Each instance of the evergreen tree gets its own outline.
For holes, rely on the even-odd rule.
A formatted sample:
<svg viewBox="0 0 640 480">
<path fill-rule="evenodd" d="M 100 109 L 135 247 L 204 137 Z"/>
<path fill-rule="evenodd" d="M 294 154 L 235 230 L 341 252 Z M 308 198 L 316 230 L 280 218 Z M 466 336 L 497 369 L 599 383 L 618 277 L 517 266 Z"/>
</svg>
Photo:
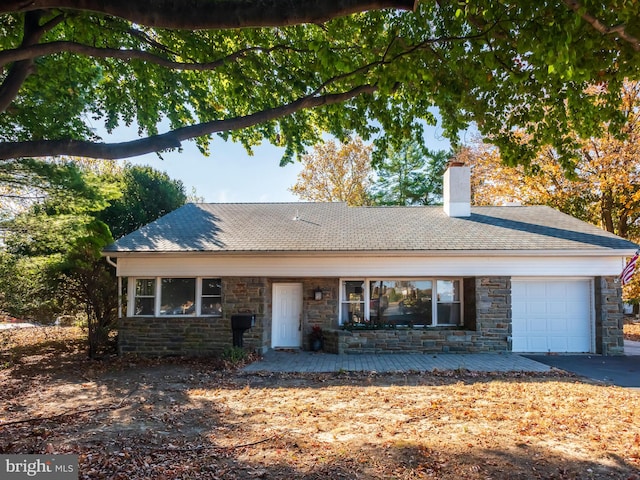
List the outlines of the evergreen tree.
<svg viewBox="0 0 640 480">
<path fill-rule="evenodd" d="M 118 295 L 114 270 L 101 255 L 102 249 L 113 240 L 110 229 L 125 234 L 184 204 L 186 198 L 182 183 L 148 167 L 126 166 L 123 170 L 103 169 L 94 163 L 76 159 L 63 162 L 20 162 L 13 173 L 19 168 L 34 179 L 43 170 L 47 181 L 37 189 L 37 196 L 27 197 L 23 185 L 12 185 L 11 189 L 22 201 L 20 211 L 16 213 L 4 208 L 4 241 L 0 248 L 0 308 L 14 316 L 43 323 L 51 323 L 60 314 L 81 315 L 85 318 L 88 331 L 88 350 L 91 357 L 95 357 L 106 343 L 117 316 Z"/>
<path fill-rule="evenodd" d="M 178 208 L 186 203 L 187 197 L 183 183 L 179 180 L 173 180 L 165 172 L 161 172 L 148 166 L 137 166 L 127 165 L 117 178 L 122 188 L 122 196 L 111 201 L 109 206 L 100 212 L 98 217 L 109 226 L 111 233 L 115 239 L 119 238 L 137 229 Z"/>
<path fill-rule="evenodd" d="M 377 179 L 372 188 L 372 199 L 375 204 L 382 205 L 429 205 L 442 203 L 442 177 L 448 160 L 451 154 L 446 151 L 430 151 L 417 142 L 407 142 L 398 149 L 390 149 L 388 157 L 379 162 L 376 167 Z"/>
</svg>

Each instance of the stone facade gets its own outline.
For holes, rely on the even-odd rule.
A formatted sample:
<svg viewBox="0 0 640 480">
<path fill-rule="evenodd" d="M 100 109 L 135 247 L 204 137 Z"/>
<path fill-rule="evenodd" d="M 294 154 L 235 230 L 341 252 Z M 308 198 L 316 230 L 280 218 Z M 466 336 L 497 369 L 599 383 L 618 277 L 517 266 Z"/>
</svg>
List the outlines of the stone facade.
<svg viewBox="0 0 640 480">
<path fill-rule="evenodd" d="M 270 330 L 271 290 L 271 284 L 268 278 L 262 277 L 228 277 L 222 279 L 222 309 L 224 318 L 223 322 L 226 328 L 224 335 L 226 343 L 222 348 L 215 350 L 219 353 L 232 344 L 232 334 L 230 322 L 231 314 L 250 312 L 256 315 L 256 326 L 244 332 L 243 337 L 243 347 L 248 350 L 263 351 L 262 346 L 266 343 L 265 332 L 267 326 Z"/>
<path fill-rule="evenodd" d="M 484 345 L 480 332 L 457 329 L 435 328 L 399 328 L 391 330 L 361 330 L 347 331 L 337 330 L 330 333 L 334 338 L 329 341 L 326 350 L 332 353 L 351 354 L 374 353 L 378 354 L 383 353 L 473 353 L 497 351 L 494 347 Z M 503 347 L 497 350 L 506 351 L 506 340 Z"/>
<path fill-rule="evenodd" d="M 231 345 L 231 336 L 230 323 L 228 319 L 207 317 L 188 317 L 182 318 L 168 317 L 166 318 L 126 318 L 120 319 L 118 330 L 118 345 L 120 354 L 136 354 L 146 356 L 168 356 L 175 355 L 204 356 L 212 355 L 223 351 L 227 346 Z"/>
<path fill-rule="evenodd" d="M 464 279 L 464 327 L 400 328 L 389 330 L 356 330 L 350 331 L 336 330 L 328 334 L 325 343 L 325 350 L 334 353 L 391 353 L 395 352 L 412 353 L 459 353 L 504 352 L 509 350 L 510 346 L 508 340 L 511 334 L 510 277 L 478 277 Z"/>
<path fill-rule="evenodd" d="M 242 345 L 249 350 L 260 350 L 265 342 L 264 326 L 270 320 L 270 283 L 268 279 L 258 277 L 222 278 L 222 317 L 141 317 L 120 319 L 118 330 L 119 353 L 132 353 L 149 356 L 185 355 L 192 356 L 205 356 L 219 354 L 234 343 L 231 327 L 231 314 L 249 312 L 256 314 L 256 327 L 244 332 Z"/>
<path fill-rule="evenodd" d="M 398 328 L 390 330 L 343 330 L 338 326 L 339 294 L 339 278 L 297 278 L 229 277 L 223 279 L 223 318 L 204 317 L 124 318 L 119 322 L 119 352 L 153 356 L 176 355 L 208 355 L 219 354 L 232 345 L 231 314 L 249 312 L 256 314 L 256 326 L 244 333 L 244 348 L 264 352 L 271 347 L 273 283 L 301 283 L 303 287 L 302 349 L 309 349 L 309 334 L 314 325 L 321 327 L 324 333 L 324 351 L 334 353 L 379 353 L 390 352 L 437 353 L 507 352 L 511 350 L 511 278 L 502 277 L 465 277 L 463 284 L 463 311 L 464 325 L 460 327 L 414 328 Z M 596 354 L 614 355 L 623 353 L 622 323 L 623 319 L 620 287 L 615 277 L 596 277 L 594 281 L 595 305 L 595 332 Z M 322 300 L 315 300 L 315 289 L 322 291 Z"/>
<path fill-rule="evenodd" d="M 219 354 L 233 344 L 233 338 L 230 319 L 232 314 L 250 312 L 256 315 L 256 326 L 245 331 L 243 337 L 244 349 L 263 352 L 271 347 L 272 309 L 272 283 L 301 283 L 303 287 L 303 348 L 308 349 L 308 339 L 312 326 L 317 325 L 325 331 L 337 327 L 338 297 L 339 279 L 319 279 L 248 277 L 228 277 L 222 279 L 222 305 L 223 317 L 137 317 L 120 319 L 118 328 L 119 338 L 119 352 L 123 354 L 132 353 L 148 356 L 159 356 L 178 355 L 201 356 Z M 315 291 L 319 288 L 322 292 L 322 300 L 315 300 Z"/>
<path fill-rule="evenodd" d="M 604 355 L 620 355 L 624 354 L 623 326 L 624 320 L 622 307 L 621 286 L 617 277 L 595 277 L 594 281 L 595 299 L 595 327 L 596 353 Z"/>
<path fill-rule="evenodd" d="M 494 276 L 492 277 L 475 277 L 475 307 L 476 329 L 480 334 L 480 348 L 484 351 L 511 351 L 511 277 Z"/>
</svg>

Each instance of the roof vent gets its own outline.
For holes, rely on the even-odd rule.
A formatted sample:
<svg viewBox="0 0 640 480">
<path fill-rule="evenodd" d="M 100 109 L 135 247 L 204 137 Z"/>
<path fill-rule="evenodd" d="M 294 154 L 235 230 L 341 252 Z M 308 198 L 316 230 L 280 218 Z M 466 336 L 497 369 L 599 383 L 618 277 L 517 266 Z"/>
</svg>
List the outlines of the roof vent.
<svg viewBox="0 0 640 480">
<path fill-rule="evenodd" d="M 443 179 L 443 189 L 444 211 L 450 217 L 470 217 L 470 167 L 466 166 L 460 162 L 450 162 Z"/>
</svg>

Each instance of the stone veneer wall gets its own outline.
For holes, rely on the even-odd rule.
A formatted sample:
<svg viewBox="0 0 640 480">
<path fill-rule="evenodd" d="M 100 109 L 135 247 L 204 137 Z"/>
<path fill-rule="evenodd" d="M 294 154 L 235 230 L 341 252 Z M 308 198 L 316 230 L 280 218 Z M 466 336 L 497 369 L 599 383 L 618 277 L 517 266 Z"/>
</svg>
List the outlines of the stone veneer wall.
<svg viewBox="0 0 640 480">
<path fill-rule="evenodd" d="M 617 277 L 595 277 L 594 281 L 595 299 L 595 319 L 596 353 L 604 355 L 620 355 L 624 354 L 623 326 L 624 319 L 622 307 L 621 287 Z"/>
<path fill-rule="evenodd" d="M 265 277 L 227 277 L 222 279 L 223 311 L 226 322 L 227 333 L 222 340 L 222 348 L 216 351 L 222 351 L 233 344 L 230 322 L 231 315 L 238 313 L 248 312 L 256 315 L 256 326 L 243 333 L 243 346 L 246 350 L 264 352 L 263 346 L 266 342 L 265 333 L 266 328 L 270 329 L 270 303 L 271 289 L 269 279 Z"/>
<path fill-rule="evenodd" d="M 178 318 L 174 317 L 152 318 L 133 317 L 120 319 L 118 327 L 118 348 L 120 354 L 136 354 L 146 356 L 163 356 L 178 355 L 201 356 L 212 355 L 223 351 L 226 346 L 231 344 L 230 322 L 228 318 L 200 317 L 192 317 Z"/>
<path fill-rule="evenodd" d="M 338 279 L 280 279 L 236 277 L 223 279 L 223 318 L 212 317 L 124 318 L 119 321 L 119 353 L 133 353 L 151 356 L 176 355 L 208 355 L 219 354 L 232 344 L 231 314 L 248 311 L 256 314 L 256 326 L 243 334 L 245 349 L 263 352 L 271 346 L 272 284 L 279 282 L 298 282 L 303 284 L 303 349 L 309 349 L 308 336 L 313 325 L 318 325 L 325 331 L 324 351 L 335 353 L 372 353 L 395 352 L 435 353 L 452 352 L 502 352 L 511 350 L 511 282 L 509 277 L 479 277 L 465 280 L 465 328 L 443 328 L 345 331 L 338 328 Z M 621 289 L 615 277 L 594 277 L 595 291 L 596 353 L 606 355 L 623 354 L 622 313 Z M 323 299 L 316 301 L 313 294 L 318 287 L 323 291 Z M 469 309 L 475 309 L 475 315 L 470 315 Z"/>
<path fill-rule="evenodd" d="M 325 335 L 325 352 L 354 354 L 365 353 L 391 353 L 396 352 L 419 353 L 459 353 L 504 352 L 510 349 L 508 339 L 511 334 L 511 298 L 509 277 L 478 277 L 474 279 L 474 286 L 465 286 L 465 291 L 475 293 L 465 301 L 465 309 L 475 308 L 475 316 L 465 312 L 465 319 L 473 317 L 475 321 L 470 328 L 454 328 L 450 327 L 432 328 L 399 328 L 391 330 L 333 330 Z"/>
<path fill-rule="evenodd" d="M 494 276 L 492 277 L 476 277 L 476 321 L 477 331 L 481 333 L 480 343 L 485 351 L 511 351 L 512 320 L 511 303 L 511 278 L 506 276 Z"/>
<path fill-rule="evenodd" d="M 337 328 L 338 324 L 339 294 L 339 279 L 335 278 L 323 278 L 321 279 L 293 279 L 292 281 L 302 282 L 303 286 L 303 335 L 302 348 L 306 350 L 309 349 L 309 336 L 313 326 L 319 326 L 325 335 L 329 330 Z M 315 292 L 318 287 L 322 292 L 322 300 L 315 300 Z M 273 282 L 280 282 L 279 278 Z"/>
<path fill-rule="evenodd" d="M 219 354 L 233 344 L 233 338 L 230 319 L 234 313 L 250 312 L 256 314 L 256 326 L 244 332 L 243 341 L 244 348 L 248 350 L 261 350 L 266 341 L 264 332 L 266 323 L 270 326 L 270 316 L 266 314 L 270 305 L 270 283 L 266 277 L 228 277 L 222 279 L 222 317 L 137 317 L 120 319 L 118 327 L 118 346 L 120 354 L 133 353 L 148 356 L 163 356 L 174 355 L 203 356 Z"/>
<path fill-rule="evenodd" d="M 234 313 L 250 312 L 256 315 L 256 326 L 245 331 L 243 337 L 243 345 L 246 350 L 264 352 L 271 346 L 272 307 L 272 283 L 303 283 L 303 349 L 309 349 L 308 336 L 313 325 L 318 325 L 325 331 L 337 327 L 338 295 L 339 279 L 317 279 L 283 278 L 273 279 L 262 277 L 227 277 L 222 279 L 222 303 L 223 317 L 136 317 L 119 319 L 119 353 L 133 353 L 148 356 L 182 355 L 197 356 L 220 354 L 233 343 L 230 318 Z M 318 287 L 323 291 L 323 300 L 314 300 L 314 293 Z"/>
</svg>

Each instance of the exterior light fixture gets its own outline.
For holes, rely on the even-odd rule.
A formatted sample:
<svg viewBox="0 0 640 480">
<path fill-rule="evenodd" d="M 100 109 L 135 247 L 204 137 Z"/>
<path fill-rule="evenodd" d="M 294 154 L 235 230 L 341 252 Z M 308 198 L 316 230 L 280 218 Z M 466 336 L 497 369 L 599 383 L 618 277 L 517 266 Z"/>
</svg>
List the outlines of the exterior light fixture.
<svg viewBox="0 0 640 480">
<path fill-rule="evenodd" d="M 319 286 L 318 286 L 314 292 L 314 299 L 317 300 L 322 300 L 323 296 L 323 293 Z"/>
</svg>

